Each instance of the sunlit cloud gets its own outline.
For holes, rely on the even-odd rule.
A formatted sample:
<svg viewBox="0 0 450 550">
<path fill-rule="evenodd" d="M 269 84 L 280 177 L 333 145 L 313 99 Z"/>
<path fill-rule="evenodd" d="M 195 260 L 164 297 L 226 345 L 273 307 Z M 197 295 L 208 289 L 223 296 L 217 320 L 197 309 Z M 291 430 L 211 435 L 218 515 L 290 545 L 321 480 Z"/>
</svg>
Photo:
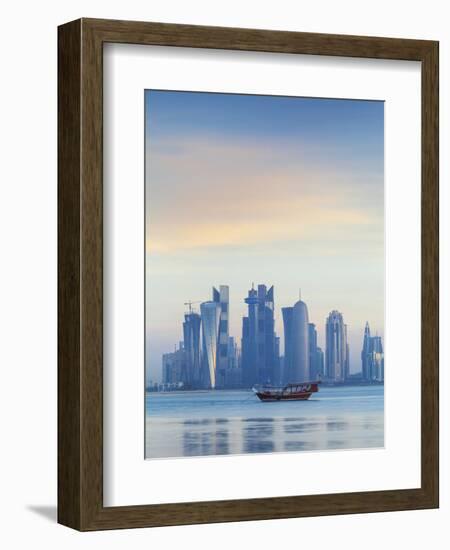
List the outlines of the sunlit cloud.
<svg viewBox="0 0 450 550">
<path fill-rule="evenodd" d="M 158 228 L 150 229 L 147 238 L 147 252 L 172 253 L 181 249 L 227 246 L 233 245 L 246 246 L 263 243 L 304 239 L 309 235 L 317 237 L 319 232 L 332 231 L 336 224 L 347 227 L 349 230 L 357 228 L 361 230 L 363 225 L 369 225 L 374 222 L 363 213 L 356 210 L 341 210 L 337 211 L 330 208 L 318 207 L 313 204 L 306 204 L 304 200 L 299 205 L 294 201 L 286 204 L 284 211 L 272 212 L 267 217 L 252 221 L 225 221 L 208 219 L 182 223 L 175 227 L 169 224 L 161 224 Z"/>
<path fill-rule="evenodd" d="M 216 247 L 233 245 L 248 246 L 263 242 L 287 241 L 324 237 L 337 227 L 341 232 L 349 231 L 349 239 L 357 226 L 360 232 L 379 223 L 379 216 L 373 204 L 367 204 L 373 182 L 369 177 L 355 181 L 355 175 L 332 169 L 331 165 L 311 166 L 311 161 L 302 160 L 285 149 L 250 146 L 246 149 L 241 145 L 217 140 L 212 144 L 194 137 L 189 143 L 180 138 L 173 147 L 178 153 L 175 158 L 164 151 L 148 149 L 147 169 L 147 252 L 172 253 L 180 249 Z M 165 192 L 169 185 L 173 193 Z"/>
</svg>

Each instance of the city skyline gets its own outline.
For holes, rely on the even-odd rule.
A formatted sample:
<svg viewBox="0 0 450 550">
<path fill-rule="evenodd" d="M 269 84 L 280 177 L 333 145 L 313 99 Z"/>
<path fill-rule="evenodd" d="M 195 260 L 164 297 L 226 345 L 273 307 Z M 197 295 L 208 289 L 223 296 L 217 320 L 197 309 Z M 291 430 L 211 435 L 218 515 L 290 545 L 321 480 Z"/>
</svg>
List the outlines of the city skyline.
<svg viewBox="0 0 450 550">
<path fill-rule="evenodd" d="M 221 389 L 246 388 L 267 384 L 281 386 L 291 383 L 321 381 L 336 384 L 361 382 L 372 383 L 384 382 L 384 348 L 381 335 L 372 336 L 368 320 L 365 325 L 358 366 L 350 370 L 349 344 L 347 338 L 348 328 L 342 312 L 331 310 L 325 321 L 325 351 L 318 344 L 317 325 L 309 319 L 308 306 L 300 297 L 292 306 L 282 307 L 284 334 L 284 350 L 280 345 L 280 338 L 277 334 L 274 314 L 275 308 L 275 286 L 253 283 L 243 300 L 248 309 L 242 320 L 240 348 L 229 331 L 230 292 L 229 286 L 212 287 L 212 300 L 199 301 L 200 315 L 193 310 L 193 302 L 184 303 L 190 309 L 185 315 L 182 324 L 183 339 L 173 351 L 162 354 L 162 380 L 164 387 L 192 389 Z M 154 381 L 149 381 L 149 387 L 153 387 Z"/>
<path fill-rule="evenodd" d="M 225 282 L 230 286 L 229 334 L 240 339 L 242 319 L 248 308 L 241 298 L 247 294 L 250 281 L 262 280 L 278 289 L 274 314 L 276 331 L 284 348 L 284 330 L 281 308 L 292 306 L 301 287 L 309 308 L 309 317 L 317 326 L 319 347 L 325 349 L 324 321 L 332 309 L 344 311 L 348 330 L 351 372 L 359 365 L 364 326 L 367 320 L 383 337 L 384 317 L 383 165 L 384 110 L 382 102 L 296 98 L 179 92 L 146 91 L 146 368 L 149 379 L 160 380 L 161 356 L 183 338 L 177 320 L 186 314 L 184 302 L 201 300 L 210 281 Z"/>
</svg>

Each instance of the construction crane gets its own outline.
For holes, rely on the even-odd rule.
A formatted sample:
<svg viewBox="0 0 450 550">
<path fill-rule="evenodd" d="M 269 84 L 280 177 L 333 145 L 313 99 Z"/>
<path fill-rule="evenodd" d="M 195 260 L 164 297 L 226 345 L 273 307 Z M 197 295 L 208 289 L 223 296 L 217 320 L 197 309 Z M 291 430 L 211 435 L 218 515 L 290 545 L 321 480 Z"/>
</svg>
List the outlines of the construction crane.
<svg viewBox="0 0 450 550">
<path fill-rule="evenodd" d="M 185 302 L 184 305 L 189 307 L 189 314 L 193 313 L 192 312 L 192 305 L 195 304 L 201 303 L 201 301 L 187 301 L 189 302 Z"/>
</svg>

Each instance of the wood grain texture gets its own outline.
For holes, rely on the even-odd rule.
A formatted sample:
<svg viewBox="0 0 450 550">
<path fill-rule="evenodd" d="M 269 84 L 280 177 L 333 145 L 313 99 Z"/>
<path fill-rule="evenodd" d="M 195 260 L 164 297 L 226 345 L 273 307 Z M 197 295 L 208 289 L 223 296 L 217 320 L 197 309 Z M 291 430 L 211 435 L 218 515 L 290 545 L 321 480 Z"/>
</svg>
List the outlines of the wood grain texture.
<svg viewBox="0 0 450 550">
<path fill-rule="evenodd" d="M 422 367 L 421 371 L 422 385 L 421 429 L 422 447 L 421 457 L 422 461 L 422 487 L 433 502 L 438 506 L 439 496 L 439 184 L 439 54 L 438 43 L 433 43 L 428 49 L 422 63 L 422 192 L 421 197 L 422 251 L 422 328 L 421 332 L 422 348 Z"/>
<path fill-rule="evenodd" d="M 59 311 L 58 333 L 58 522 L 80 530 L 89 530 L 235 521 L 432 508 L 438 505 L 438 43 L 431 41 L 333 35 L 89 19 L 82 19 L 59 27 L 58 106 L 58 194 Z M 103 451 L 102 328 L 103 324 L 102 135 L 102 48 L 105 42 L 286 53 L 420 61 L 422 65 L 422 404 L 422 483 L 419 489 L 203 502 L 104 508 L 103 503 Z"/>
<path fill-rule="evenodd" d="M 82 507 L 79 479 L 81 449 L 79 437 L 81 421 L 80 382 L 80 267 L 81 240 L 80 233 L 80 208 L 81 154 L 80 141 L 81 125 L 80 121 L 81 105 L 80 89 L 81 81 L 81 21 L 59 28 L 58 37 L 58 522 L 81 529 L 80 518 L 80 511 Z"/>
</svg>

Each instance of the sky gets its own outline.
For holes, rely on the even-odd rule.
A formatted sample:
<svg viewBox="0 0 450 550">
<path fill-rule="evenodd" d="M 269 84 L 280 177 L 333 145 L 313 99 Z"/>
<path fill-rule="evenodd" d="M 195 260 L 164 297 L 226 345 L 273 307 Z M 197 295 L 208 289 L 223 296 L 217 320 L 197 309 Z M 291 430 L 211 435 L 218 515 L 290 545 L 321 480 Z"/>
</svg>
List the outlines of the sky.
<svg viewBox="0 0 450 550">
<path fill-rule="evenodd" d="M 252 284 L 275 285 L 275 328 L 284 348 L 281 307 L 293 305 L 300 295 L 308 307 L 310 321 L 316 324 L 320 346 L 324 349 L 325 318 L 334 308 L 341 312 L 348 327 L 351 373 L 361 370 L 360 356 L 365 322 L 369 322 L 372 332 L 383 336 L 384 322 L 384 102 L 368 101 L 146 90 L 145 98 L 146 284 L 146 379 L 161 381 L 161 354 L 172 351 L 182 337 L 182 324 L 188 301 L 197 302 L 211 300 L 212 287 L 224 284 L 230 286 L 230 333 L 240 345 L 243 315 L 247 314 L 244 300 Z"/>
</svg>

